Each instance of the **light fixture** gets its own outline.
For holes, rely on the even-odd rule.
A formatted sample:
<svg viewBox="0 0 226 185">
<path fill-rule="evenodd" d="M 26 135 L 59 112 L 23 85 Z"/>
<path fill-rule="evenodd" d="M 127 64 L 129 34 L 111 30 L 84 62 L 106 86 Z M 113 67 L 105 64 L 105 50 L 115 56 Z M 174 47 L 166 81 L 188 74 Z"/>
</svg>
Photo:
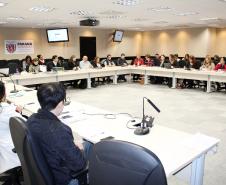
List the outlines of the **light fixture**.
<svg viewBox="0 0 226 185">
<path fill-rule="evenodd" d="M 147 9 L 149 10 L 159 12 L 165 11 L 169 11 L 173 9 L 172 8 L 165 6 L 159 6 L 161 7 L 149 8 Z"/>
<path fill-rule="evenodd" d="M 181 13 L 174 13 L 174 15 L 179 16 L 190 16 L 200 14 L 197 12 L 183 12 Z"/>
<path fill-rule="evenodd" d="M 150 19 L 144 18 L 135 18 L 134 21 L 137 22 L 148 21 Z"/>
<path fill-rule="evenodd" d="M 125 6 L 134 6 L 138 4 L 139 4 L 139 0 L 117 0 L 112 3 L 115 4 Z"/>
<path fill-rule="evenodd" d="M 35 12 L 50 12 L 54 10 L 56 8 L 53 8 L 45 6 L 36 6 L 31 8 L 28 10 Z"/>
<path fill-rule="evenodd" d="M 199 20 L 204 21 L 220 21 L 221 19 L 217 17 L 205 17 L 207 18 L 202 18 Z"/>
<path fill-rule="evenodd" d="M 1 21 L 0 20 L 0 25 L 5 24 L 7 24 L 9 22 Z"/>
<path fill-rule="evenodd" d="M 124 12 L 112 10 L 109 10 L 101 12 L 98 14 L 107 15 L 120 15 L 124 14 Z"/>
<path fill-rule="evenodd" d="M 90 15 L 93 15 L 93 12 L 83 10 L 79 10 L 77 11 L 72 12 L 69 14 L 73 15 L 84 16 Z"/>
<path fill-rule="evenodd" d="M 110 16 L 106 16 L 102 18 L 109 19 L 119 19 L 126 18 L 126 16 L 118 15 L 108 15 Z"/>
<path fill-rule="evenodd" d="M 0 7 L 3 7 L 7 5 L 7 3 L 1 2 L 0 3 Z"/>
<path fill-rule="evenodd" d="M 17 21 L 21 21 L 25 19 L 22 17 L 8 17 L 7 20 Z"/>
<path fill-rule="evenodd" d="M 169 22 L 165 21 L 157 21 L 152 23 L 156 24 L 167 24 Z"/>
</svg>

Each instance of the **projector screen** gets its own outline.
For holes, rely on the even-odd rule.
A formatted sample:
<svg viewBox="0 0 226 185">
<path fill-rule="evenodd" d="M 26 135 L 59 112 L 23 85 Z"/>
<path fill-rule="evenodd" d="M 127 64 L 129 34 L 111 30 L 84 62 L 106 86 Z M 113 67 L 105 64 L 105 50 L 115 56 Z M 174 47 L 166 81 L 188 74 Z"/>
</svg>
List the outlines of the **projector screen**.
<svg viewBox="0 0 226 185">
<path fill-rule="evenodd" d="M 118 30 L 116 30 L 114 34 L 113 41 L 116 42 L 121 42 L 123 37 L 123 33 L 125 32 Z"/>
<path fill-rule="evenodd" d="M 62 28 L 58 29 L 49 29 L 45 30 L 47 31 L 47 36 L 48 42 L 68 42 L 69 40 L 68 29 L 66 28 Z"/>
</svg>

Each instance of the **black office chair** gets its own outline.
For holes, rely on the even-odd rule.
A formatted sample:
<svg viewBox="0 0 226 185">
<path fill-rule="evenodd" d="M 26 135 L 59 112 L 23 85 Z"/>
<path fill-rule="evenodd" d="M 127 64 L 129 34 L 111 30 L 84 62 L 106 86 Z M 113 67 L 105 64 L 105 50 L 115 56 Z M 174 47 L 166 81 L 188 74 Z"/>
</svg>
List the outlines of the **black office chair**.
<svg viewBox="0 0 226 185">
<path fill-rule="evenodd" d="M 18 70 L 19 72 L 18 65 L 19 64 L 14 63 L 10 63 L 8 64 L 9 70 L 9 74 L 13 74 L 17 73 Z"/>
<path fill-rule="evenodd" d="M 156 155 L 150 151 L 140 146 L 130 143 L 121 141 L 111 140 L 106 140 L 98 143 L 94 145 L 89 157 L 89 179 L 90 185 L 167 185 L 167 182 L 165 174 L 164 169 L 160 161 Z"/>
<path fill-rule="evenodd" d="M 24 120 L 18 117 L 12 117 L 9 124 L 10 126 L 10 130 L 12 138 L 15 148 L 20 160 L 22 168 L 24 180 L 24 184 L 27 185 L 55 185 L 53 178 L 53 176 L 45 159 L 39 147 L 38 143 L 34 140 L 32 136 L 29 132 L 27 128 Z M 74 175 L 74 178 L 78 178 L 88 172 L 87 171 L 87 170 Z"/>
</svg>

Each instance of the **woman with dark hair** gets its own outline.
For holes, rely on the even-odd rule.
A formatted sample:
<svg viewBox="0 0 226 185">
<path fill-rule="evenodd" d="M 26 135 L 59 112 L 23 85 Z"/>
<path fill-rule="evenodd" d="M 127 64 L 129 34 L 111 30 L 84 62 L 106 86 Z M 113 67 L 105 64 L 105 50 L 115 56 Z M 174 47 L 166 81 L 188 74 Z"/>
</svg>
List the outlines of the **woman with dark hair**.
<svg viewBox="0 0 226 185">
<path fill-rule="evenodd" d="M 68 70 L 74 70 L 78 69 L 78 66 L 76 62 L 76 56 L 74 55 L 72 55 L 68 61 Z"/>
<path fill-rule="evenodd" d="M 30 55 L 27 55 L 23 61 L 22 63 L 23 71 L 25 71 L 29 72 L 29 66 L 31 65 L 32 61 L 32 59 Z"/>
<path fill-rule="evenodd" d="M 43 55 L 40 54 L 38 55 L 37 56 L 39 63 L 39 65 L 44 65 L 45 64 L 45 60 L 43 56 Z"/>
<path fill-rule="evenodd" d="M 20 113 L 22 112 L 22 108 L 19 107 L 12 104 L 7 103 L 6 98 L 6 89 L 4 84 L 1 80 L 0 82 L 0 155 L 0 173 L 2 173 L 10 169 L 11 169 L 21 165 L 20 164 L 17 154 L 13 153 L 11 149 L 14 149 L 14 145 L 12 141 L 9 126 L 9 119 L 12 117 L 22 117 Z"/>
</svg>

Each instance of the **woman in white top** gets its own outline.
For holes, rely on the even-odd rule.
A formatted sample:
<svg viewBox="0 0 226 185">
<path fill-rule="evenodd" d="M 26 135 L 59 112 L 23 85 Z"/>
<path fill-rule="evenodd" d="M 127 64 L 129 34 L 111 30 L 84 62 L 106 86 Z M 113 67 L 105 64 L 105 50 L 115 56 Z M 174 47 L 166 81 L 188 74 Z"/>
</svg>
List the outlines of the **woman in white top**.
<svg viewBox="0 0 226 185">
<path fill-rule="evenodd" d="M 201 65 L 200 70 L 203 70 L 210 71 L 214 70 L 215 66 L 215 65 L 210 56 L 211 55 L 207 55 L 204 61 L 202 67 Z"/>
<path fill-rule="evenodd" d="M 13 104 L 10 104 L 6 102 L 6 92 L 4 83 L 0 81 L 0 174 L 15 167 L 20 166 L 20 162 L 18 157 L 16 153 L 13 153 L 12 149 L 14 149 L 14 146 L 11 137 L 9 126 L 9 119 L 14 116 L 21 117 L 21 114 L 18 112 L 21 112 L 21 108 L 18 107 Z"/>
</svg>

